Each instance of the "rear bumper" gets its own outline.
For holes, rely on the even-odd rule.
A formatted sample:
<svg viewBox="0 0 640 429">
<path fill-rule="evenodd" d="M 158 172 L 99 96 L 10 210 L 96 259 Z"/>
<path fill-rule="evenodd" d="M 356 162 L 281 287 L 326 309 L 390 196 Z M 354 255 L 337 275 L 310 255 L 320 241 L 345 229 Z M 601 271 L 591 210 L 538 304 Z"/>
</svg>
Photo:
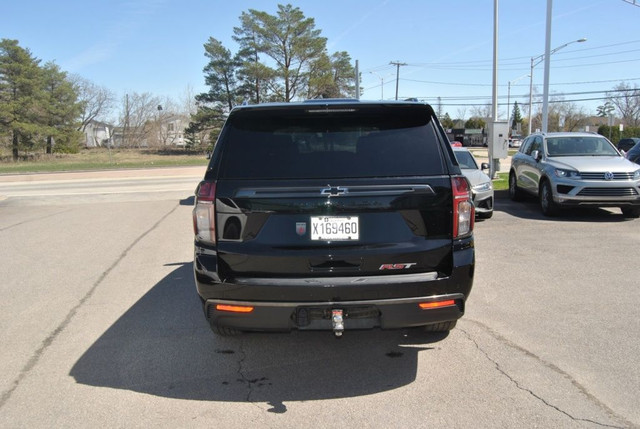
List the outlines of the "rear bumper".
<svg viewBox="0 0 640 429">
<path fill-rule="evenodd" d="M 475 252 L 472 238 L 455 242 L 453 254 L 453 266 L 449 275 L 445 276 L 436 272 L 385 275 L 304 277 L 247 277 L 220 279 L 217 273 L 217 255 L 215 250 L 197 246 L 194 258 L 194 272 L 197 291 L 202 300 L 207 319 L 215 325 L 243 330 L 268 331 L 286 331 L 296 329 L 331 329 L 330 315 L 332 310 L 343 310 L 345 317 L 345 329 L 362 329 L 379 327 L 385 329 L 419 326 L 456 320 L 464 314 L 465 302 L 472 288 L 475 262 Z M 249 313 L 237 313 L 217 309 L 218 304 L 235 306 L 254 307 Z M 454 300 L 452 304 L 434 308 L 422 309 L 418 304 Z"/>
<path fill-rule="evenodd" d="M 305 330 L 332 330 L 331 314 L 333 310 L 342 310 L 344 314 L 344 330 L 378 328 L 389 329 L 420 326 L 459 319 L 464 314 L 464 296 L 460 294 L 447 295 L 396 299 L 335 302 L 265 302 L 235 301 L 211 299 L 204 303 L 205 314 L 210 322 L 219 326 L 252 331 L 289 331 L 294 329 Z M 254 309 L 248 313 L 239 313 L 217 310 L 218 305 L 249 307 Z M 425 309 L 420 308 L 419 303 L 433 303 L 454 301 L 442 307 Z"/>
</svg>

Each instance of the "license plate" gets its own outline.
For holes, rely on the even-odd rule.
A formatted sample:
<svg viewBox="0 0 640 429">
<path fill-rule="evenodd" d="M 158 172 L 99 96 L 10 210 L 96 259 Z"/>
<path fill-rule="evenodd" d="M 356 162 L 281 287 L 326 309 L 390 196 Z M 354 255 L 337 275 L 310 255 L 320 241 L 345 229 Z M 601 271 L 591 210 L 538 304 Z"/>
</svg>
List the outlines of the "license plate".
<svg viewBox="0 0 640 429">
<path fill-rule="evenodd" d="M 359 240 L 359 220 L 357 216 L 344 217 L 332 216 L 326 216 L 322 217 L 311 217 L 311 240 Z"/>
</svg>

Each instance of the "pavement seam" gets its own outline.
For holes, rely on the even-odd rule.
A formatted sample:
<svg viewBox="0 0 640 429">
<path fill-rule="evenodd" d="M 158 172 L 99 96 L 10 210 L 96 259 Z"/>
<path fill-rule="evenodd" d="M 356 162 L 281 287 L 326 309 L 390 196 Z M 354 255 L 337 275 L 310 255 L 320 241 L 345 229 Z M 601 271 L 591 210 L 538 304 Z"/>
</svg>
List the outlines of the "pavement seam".
<svg viewBox="0 0 640 429">
<path fill-rule="evenodd" d="M 28 374 L 39 362 L 44 353 L 59 335 L 65 330 L 79 310 L 93 295 L 97 289 L 104 280 L 139 242 L 158 227 L 163 221 L 180 207 L 178 203 L 174 208 L 164 215 L 153 225 L 147 230 L 135 239 L 120 255 L 111 266 L 104 271 L 84 296 L 80 300 L 68 313 L 64 320 L 45 338 L 40 346 L 34 353 L 26 364 L 21 370 L 17 378 L 12 382 L 12 386 L 7 390 L 3 392 L 0 398 L 0 410 L 6 404 L 20 384 Z"/>
<path fill-rule="evenodd" d="M 1 228 L 0 227 L 0 232 L 10 229 L 14 227 L 18 226 L 35 221 L 38 221 L 64 213 L 71 211 L 71 209 L 67 209 L 67 210 L 60 211 L 43 216 L 37 218 L 25 220 L 24 221 Z"/>
<path fill-rule="evenodd" d="M 513 343 L 495 332 L 490 328 L 480 322 L 467 319 L 466 320 L 474 323 L 488 331 L 494 338 L 502 343 L 519 351 L 534 359 L 553 371 L 558 373 L 565 377 L 583 394 L 591 401 L 606 412 L 611 418 L 623 422 L 625 426 L 620 426 L 610 425 L 589 419 L 575 417 L 557 406 L 550 403 L 542 397 L 531 390 L 523 386 L 503 369 L 498 362 L 489 355 L 465 329 L 458 328 L 466 336 L 485 357 L 485 358 L 495 366 L 496 370 L 504 376 L 519 389 L 529 394 L 547 406 L 565 415 L 575 422 L 582 422 L 591 423 L 599 426 L 612 428 L 623 429 L 626 427 L 632 427 L 635 425 L 614 412 L 591 394 L 572 377 L 553 364 L 547 362 L 531 352 Z"/>
</svg>

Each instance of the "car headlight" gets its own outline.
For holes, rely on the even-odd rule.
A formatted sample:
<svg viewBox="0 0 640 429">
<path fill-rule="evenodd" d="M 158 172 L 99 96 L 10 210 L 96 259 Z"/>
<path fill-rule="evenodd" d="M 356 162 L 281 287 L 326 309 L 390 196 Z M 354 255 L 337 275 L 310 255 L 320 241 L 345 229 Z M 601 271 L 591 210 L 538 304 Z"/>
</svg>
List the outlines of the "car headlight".
<svg viewBox="0 0 640 429">
<path fill-rule="evenodd" d="M 566 178 L 572 178 L 579 179 L 580 175 L 578 171 L 573 170 L 559 169 L 555 169 L 555 174 L 557 177 Z"/>
<path fill-rule="evenodd" d="M 640 179 L 640 169 L 638 170 L 636 170 L 633 175 L 633 180 L 637 180 Z"/>
<path fill-rule="evenodd" d="M 492 188 L 492 183 L 490 182 L 486 182 L 479 184 L 472 187 L 473 190 L 477 192 L 481 192 L 491 190 Z"/>
</svg>

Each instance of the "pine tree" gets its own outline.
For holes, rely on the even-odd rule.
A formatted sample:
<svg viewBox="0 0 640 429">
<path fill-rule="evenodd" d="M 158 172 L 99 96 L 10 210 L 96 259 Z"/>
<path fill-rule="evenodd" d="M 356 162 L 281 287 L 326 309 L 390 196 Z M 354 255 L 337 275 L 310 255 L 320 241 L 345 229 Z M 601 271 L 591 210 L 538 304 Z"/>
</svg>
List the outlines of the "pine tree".
<svg viewBox="0 0 640 429">
<path fill-rule="evenodd" d="M 46 154 L 52 153 L 54 141 L 56 141 L 57 151 L 66 151 L 73 152 L 77 151 L 78 134 L 74 131 L 78 128 L 78 119 L 81 114 L 82 107 L 77 100 L 77 95 L 71 82 L 67 81 L 67 74 L 61 70 L 55 63 L 46 63 L 43 69 L 43 79 L 45 100 L 44 119 L 44 124 L 47 128 Z"/>
<path fill-rule="evenodd" d="M 517 101 L 515 101 L 512 113 L 511 129 L 517 129 L 517 124 L 522 123 L 523 119 L 521 115 L 521 112 Z"/>
<path fill-rule="evenodd" d="M 32 145 L 36 142 L 38 137 L 46 133 L 46 127 L 41 124 L 43 92 L 43 73 L 39 66 L 40 60 L 33 57 L 30 51 L 19 46 L 17 40 L 3 39 L 0 42 L 0 135 L 5 134 L 10 135 L 13 159 L 17 160 L 19 156 L 19 151 L 22 147 Z"/>
</svg>

